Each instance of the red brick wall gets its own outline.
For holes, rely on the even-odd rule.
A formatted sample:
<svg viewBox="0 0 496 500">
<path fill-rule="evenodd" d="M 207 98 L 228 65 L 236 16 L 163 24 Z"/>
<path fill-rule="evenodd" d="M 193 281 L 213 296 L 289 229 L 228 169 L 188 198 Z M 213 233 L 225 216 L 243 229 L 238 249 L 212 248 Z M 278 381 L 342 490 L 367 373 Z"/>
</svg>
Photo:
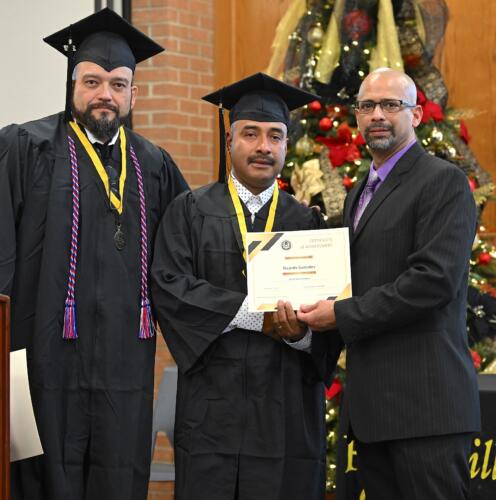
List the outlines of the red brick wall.
<svg viewBox="0 0 496 500">
<path fill-rule="evenodd" d="M 211 105 L 200 100 L 201 96 L 213 91 L 213 0 L 132 0 L 132 16 L 133 24 L 164 47 L 166 51 L 140 64 L 136 73 L 136 81 L 140 91 L 133 116 L 135 129 L 155 143 L 163 147 L 171 154 L 193 188 L 213 181 L 213 141 L 214 111 Z"/>
<path fill-rule="evenodd" d="M 167 51 L 139 65 L 135 77 L 139 90 L 137 102 L 133 115 L 135 130 L 170 153 L 193 189 L 214 180 L 214 123 L 215 111 L 212 106 L 201 101 L 200 97 L 213 90 L 213 49 L 214 0 L 132 0 L 132 20 L 134 25 L 164 47 Z M 164 366 L 173 362 L 161 335 L 157 337 L 156 376 L 156 389 L 161 378 Z M 171 500 L 173 496 L 173 483 L 150 483 L 149 500 Z M 157 444 L 154 458 L 158 460 L 171 460 L 172 451 L 167 440 L 161 436 Z"/>
</svg>

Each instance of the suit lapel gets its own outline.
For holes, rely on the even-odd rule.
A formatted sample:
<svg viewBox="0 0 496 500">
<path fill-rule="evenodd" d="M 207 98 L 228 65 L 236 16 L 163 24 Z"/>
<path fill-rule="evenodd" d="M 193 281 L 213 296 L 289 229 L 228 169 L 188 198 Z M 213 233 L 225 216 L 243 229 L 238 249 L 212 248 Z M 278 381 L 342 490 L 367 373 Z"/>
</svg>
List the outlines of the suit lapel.
<svg viewBox="0 0 496 500">
<path fill-rule="evenodd" d="M 351 244 L 356 239 L 373 215 L 392 192 L 400 185 L 402 175 L 406 174 L 424 151 L 418 144 L 414 144 L 400 159 L 389 174 L 384 182 L 379 188 L 366 208 L 362 215 L 355 231 L 352 231 L 352 239 Z M 350 202 L 350 211 L 357 200 L 356 193 L 353 205 Z M 353 226 L 351 219 L 352 212 L 349 213 L 350 227 Z M 364 185 L 362 181 L 360 188 Z M 361 193 L 362 189 L 356 191 Z M 367 177 L 364 179 L 366 183 Z"/>
<path fill-rule="evenodd" d="M 385 181 L 374 195 L 363 213 L 356 228 L 353 233 L 353 240 L 356 239 L 371 217 L 384 201 L 396 188 L 400 184 L 400 180 L 398 176 L 393 176 L 391 171 Z"/>
</svg>

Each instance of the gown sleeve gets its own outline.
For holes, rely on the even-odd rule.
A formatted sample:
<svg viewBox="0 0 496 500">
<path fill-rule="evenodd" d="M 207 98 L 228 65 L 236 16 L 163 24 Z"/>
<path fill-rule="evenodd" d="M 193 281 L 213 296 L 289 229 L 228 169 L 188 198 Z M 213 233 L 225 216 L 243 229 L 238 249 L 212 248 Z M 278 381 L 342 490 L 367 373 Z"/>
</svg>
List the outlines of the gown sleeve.
<svg viewBox="0 0 496 500">
<path fill-rule="evenodd" d="M 166 151 L 160 148 L 163 160 L 163 164 L 161 180 L 161 213 L 164 214 L 168 206 L 179 194 L 189 189 L 188 185 L 181 172 L 172 158 Z"/>
<path fill-rule="evenodd" d="M 16 227 L 21 215 L 24 200 L 23 177 L 23 166 L 32 162 L 36 162 L 36 152 L 28 143 L 27 137 L 20 134 L 18 126 L 11 125 L 0 130 L 0 293 L 10 295 L 14 277 L 16 257 Z"/>
<path fill-rule="evenodd" d="M 200 230 L 196 231 L 192 215 L 194 200 L 192 192 L 187 192 L 177 198 L 169 207 L 159 227 L 156 238 L 154 260 L 152 267 L 152 296 L 155 313 L 168 346 L 177 363 L 180 370 L 185 373 L 191 370 L 201 369 L 208 360 L 207 352 L 210 346 L 217 340 L 236 314 L 245 298 L 246 294 L 215 286 L 204 279 L 198 278 L 196 269 L 197 255 L 203 243 L 199 238 Z"/>
</svg>

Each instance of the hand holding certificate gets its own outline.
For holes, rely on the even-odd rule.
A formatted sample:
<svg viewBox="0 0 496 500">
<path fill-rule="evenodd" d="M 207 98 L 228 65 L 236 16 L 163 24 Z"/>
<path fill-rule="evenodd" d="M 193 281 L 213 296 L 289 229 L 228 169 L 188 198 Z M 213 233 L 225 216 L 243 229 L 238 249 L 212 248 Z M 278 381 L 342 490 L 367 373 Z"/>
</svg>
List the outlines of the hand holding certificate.
<svg viewBox="0 0 496 500">
<path fill-rule="evenodd" d="M 302 304 L 311 304 L 323 299 L 337 299 L 351 296 L 351 278 L 348 228 L 263 233 L 247 233 L 247 275 L 249 312 L 272 311 L 276 310 L 278 300 L 290 301 L 295 311 Z"/>
</svg>

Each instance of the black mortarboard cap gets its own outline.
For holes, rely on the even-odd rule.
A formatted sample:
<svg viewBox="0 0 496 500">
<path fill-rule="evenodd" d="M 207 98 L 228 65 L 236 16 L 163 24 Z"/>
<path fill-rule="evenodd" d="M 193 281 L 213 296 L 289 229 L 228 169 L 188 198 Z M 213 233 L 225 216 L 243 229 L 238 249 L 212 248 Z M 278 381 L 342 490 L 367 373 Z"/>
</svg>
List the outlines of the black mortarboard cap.
<svg viewBox="0 0 496 500">
<path fill-rule="evenodd" d="M 225 136 L 223 116 L 223 108 L 228 109 L 231 124 L 238 120 L 250 120 L 262 122 L 281 122 L 289 126 L 289 112 L 319 98 L 320 97 L 271 77 L 263 73 L 257 73 L 205 96 L 201 99 L 219 106 L 220 148 L 219 175 L 219 182 L 225 182 Z"/>
<path fill-rule="evenodd" d="M 163 51 L 164 49 L 112 10 L 105 8 L 43 39 L 44 41 L 69 58 L 68 59 L 66 109 L 66 118 L 70 119 L 72 87 L 72 75 L 74 68 L 79 62 L 86 61 L 93 62 L 109 72 L 118 67 L 128 67 L 134 72 L 136 64 Z"/>
</svg>

